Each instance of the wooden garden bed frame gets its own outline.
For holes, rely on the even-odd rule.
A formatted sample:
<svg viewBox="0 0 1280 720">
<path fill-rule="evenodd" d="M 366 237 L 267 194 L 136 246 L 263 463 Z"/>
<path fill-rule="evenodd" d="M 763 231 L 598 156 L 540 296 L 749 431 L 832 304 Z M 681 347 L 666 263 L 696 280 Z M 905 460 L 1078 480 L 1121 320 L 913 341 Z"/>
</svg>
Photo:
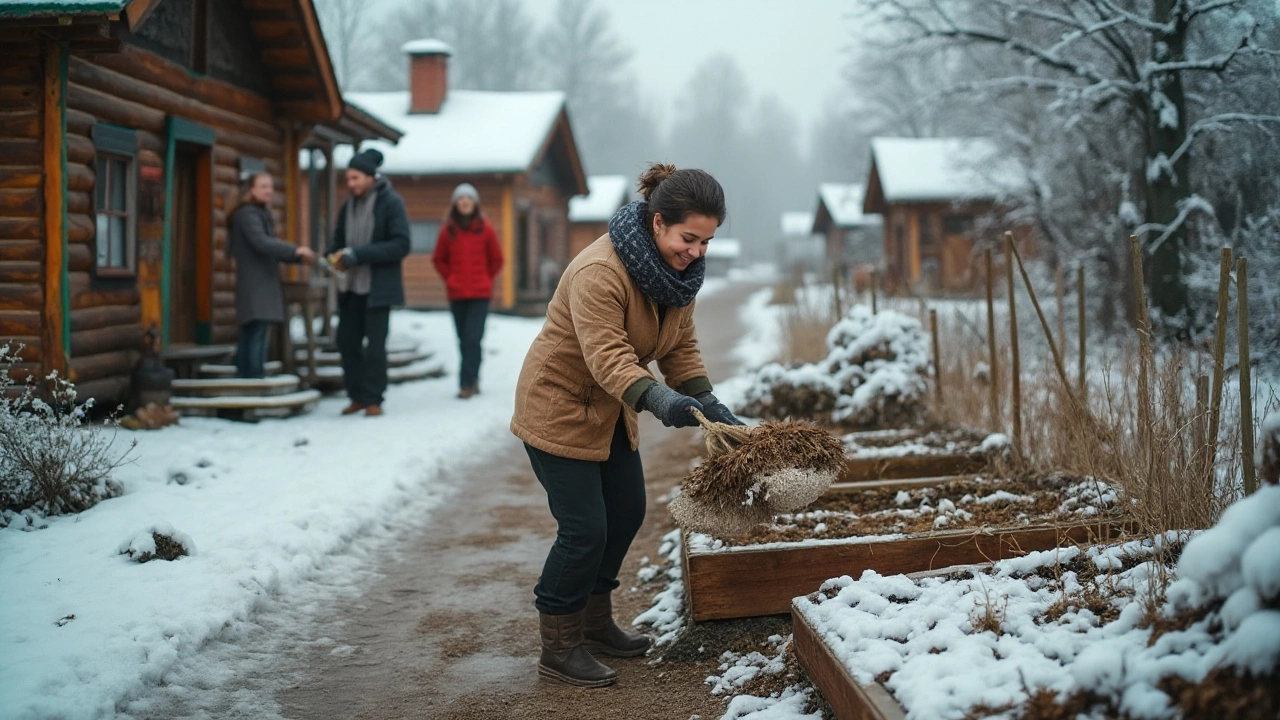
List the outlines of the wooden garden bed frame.
<svg viewBox="0 0 1280 720">
<path fill-rule="evenodd" d="M 889 480 L 929 478 L 970 475 L 980 473 L 988 469 L 990 463 L 986 454 L 972 453 L 875 457 L 850 457 L 836 483 L 870 482 Z"/>
<path fill-rule="evenodd" d="M 903 537 L 852 538 L 811 543 L 784 543 L 706 551 L 689 551 L 687 532 L 681 547 L 686 593 L 693 621 L 751 617 L 789 613 L 793 599 L 814 592 L 826 580 L 844 575 L 856 578 L 867 568 L 884 575 L 906 574 L 959 565 L 971 565 L 1024 555 L 1070 544 L 1091 544 L 1118 536 L 1123 523 L 1110 521 L 1056 525 L 1045 524 L 1011 528 L 981 528 L 934 531 Z"/>
</svg>

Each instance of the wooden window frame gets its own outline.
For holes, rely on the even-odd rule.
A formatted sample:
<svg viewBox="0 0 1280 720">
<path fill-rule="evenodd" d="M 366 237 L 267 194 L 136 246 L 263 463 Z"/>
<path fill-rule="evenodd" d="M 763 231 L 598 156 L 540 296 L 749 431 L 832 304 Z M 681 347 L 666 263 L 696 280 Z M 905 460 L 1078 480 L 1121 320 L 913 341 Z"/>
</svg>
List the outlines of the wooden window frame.
<svg viewBox="0 0 1280 720">
<path fill-rule="evenodd" d="M 440 220 L 420 220 L 410 221 L 411 248 L 410 252 L 412 255 L 427 256 L 433 255 L 436 245 L 439 233 L 443 226 Z M 413 233 L 415 226 L 422 226 L 424 225 L 429 226 L 430 231 L 429 249 L 424 250 L 420 250 L 413 243 Z"/>
<path fill-rule="evenodd" d="M 94 203 L 93 212 L 95 232 L 94 239 L 94 276 L 105 278 L 134 278 L 137 274 L 137 228 L 138 212 L 136 156 L 99 150 L 95 159 L 95 186 L 93 196 Z M 125 218 L 124 257 L 120 265 L 109 264 L 103 265 L 100 261 L 102 239 L 98 217 L 103 215 Z M 123 212 L 99 207 L 98 200 L 99 188 L 98 183 L 102 184 L 104 197 L 110 198 L 111 190 L 110 181 L 112 174 L 109 167 L 112 162 L 124 164 L 125 176 L 125 208 Z"/>
</svg>

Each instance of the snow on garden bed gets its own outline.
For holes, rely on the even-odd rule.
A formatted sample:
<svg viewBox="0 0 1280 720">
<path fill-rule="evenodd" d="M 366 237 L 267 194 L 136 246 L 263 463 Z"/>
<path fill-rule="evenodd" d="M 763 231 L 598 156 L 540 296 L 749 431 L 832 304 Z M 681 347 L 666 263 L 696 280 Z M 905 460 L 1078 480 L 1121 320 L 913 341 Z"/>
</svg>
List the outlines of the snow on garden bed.
<svg viewBox="0 0 1280 720">
<path fill-rule="evenodd" d="M 1267 487 L 1228 509 L 1217 526 L 1190 539 L 1175 566 L 1154 561 L 1160 550 L 1171 558 L 1189 533 L 1173 533 L 1118 545 L 1086 548 L 1070 547 L 1000 562 L 987 570 L 913 580 L 903 576 L 883 577 L 869 570 L 858 579 L 836 577 L 796 605 L 858 682 L 882 682 L 913 718 L 964 718 L 976 706 L 980 717 L 1018 717 L 1028 702 L 1067 704 L 1085 717 L 1168 718 L 1180 704 L 1199 701 L 1201 683 L 1234 683 L 1240 674 L 1264 678 L 1253 686 L 1266 697 L 1266 687 L 1274 688 L 1280 651 L 1280 487 Z M 1162 581 L 1176 577 L 1162 596 Z"/>
<path fill-rule="evenodd" d="M 744 653 L 724 651 L 719 658 L 718 675 L 711 675 L 705 681 L 711 688 L 711 694 L 730 698 L 721 720 L 821 720 L 822 714 L 812 709 L 816 689 L 800 678 L 798 666 L 791 648 L 792 636 L 772 635 L 765 641 L 764 649 L 767 653 L 755 650 Z"/>
<path fill-rule="evenodd" d="M 866 305 L 855 305 L 829 332 L 827 338 L 828 356 L 822 361 L 789 368 L 775 362 L 762 367 L 751 380 L 738 406 L 744 414 L 765 419 L 806 418 L 851 427 L 904 426 L 917 421 L 923 413 L 927 391 L 926 377 L 929 369 L 929 340 L 918 319 L 893 310 L 884 310 L 874 315 Z"/>
<path fill-rule="evenodd" d="M 955 454 L 985 454 L 999 452 L 1010 445 L 1006 435 L 999 433 L 988 434 L 970 428 L 956 427 L 925 432 L 911 429 L 882 430 L 848 433 L 842 437 L 847 453 L 852 457 L 863 458 L 879 458 Z"/>
<path fill-rule="evenodd" d="M 244 623 L 267 598 L 284 593 L 332 564 L 357 538 L 386 535 L 392 525 L 419 522 L 447 496 L 463 466 L 509 442 L 510 401 L 519 367 L 542 321 L 494 316 L 485 340 L 484 394 L 463 403 L 453 398 L 457 388 L 450 382 L 417 382 L 389 388 L 384 418 L 339 417 L 345 398 L 326 398 L 309 416 L 251 424 L 190 417 L 165 430 L 137 434 L 133 460 L 115 473 L 126 492 L 77 515 L 38 521 L 43 528 L 24 532 L 19 521 L 0 531 L 0 582 L 5 587 L 0 615 L 0 684 L 4 718 L 89 718 L 114 716 L 119 702 L 151 683 L 160 683 L 179 660 L 197 652 L 203 643 Z M 132 562 L 118 550 L 157 524 L 189 537 L 199 551 L 175 561 Z M 392 315 L 392 335 L 438 347 L 455 333 L 448 313 L 397 312 Z"/>
</svg>

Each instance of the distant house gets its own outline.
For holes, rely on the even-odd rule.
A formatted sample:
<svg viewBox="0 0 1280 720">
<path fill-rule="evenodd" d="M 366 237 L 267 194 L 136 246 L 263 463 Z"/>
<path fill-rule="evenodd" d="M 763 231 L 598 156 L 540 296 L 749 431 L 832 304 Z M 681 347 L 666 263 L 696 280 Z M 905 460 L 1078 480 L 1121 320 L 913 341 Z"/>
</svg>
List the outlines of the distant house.
<svg viewBox="0 0 1280 720">
<path fill-rule="evenodd" d="M 169 361 L 215 359 L 229 354 L 237 337 L 234 264 L 225 253 L 227 215 L 237 203 L 239 181 L 248 172 L 267 170 L 279 183 L 273 206 L 278 234 L 287 241 L 304 244 L 300 197 L 322 188 L 306 185 L 298 164 L 303 148 L 330 154 L 335 145 L 376 137 L 395 140 L 395 130 L 342 101 L 311 0 L 250 1 L 136 0 L 65 2 L 0 1 L 0 209 L 0 344 L 24 345 L 16 374 L 59 372 L 77 382 L 81 397 L 96 397 L 104 407 L 128 397 L 146 334 Z"/>
<path fill-rule="evenodd" d="M 608 224 L 617 210 L 630 201 L 631 191 L 627 177 L 620 175 L 588 176 L 589 195 L 572 198 L 569 203 L 570 237 L 570 258 L 575 257 L 581 250 L 608 232 Z"/>
<path fill-rule="evenodd" d="M 731 270 L 737 267 L 742 255 L 742 244 L 740 240 L 732 238 L 724 238 L 716 237 L 709 242 L 705 256 L 706 260 L 706 274 L 710 277 L 720 277 L 727 276 Z"/>
<path fill-rule="evenodd" d="M 1002 201 L 1020 186 L 1019 172 L 1016 163 L 1001 157 L 993 142 L 978 138 L 875 138 L 872 142 L 872 163 L 863 210 L 884 216 L 885 282 L 888 289 L 918 289 L 926 292 L 971 290 L 982 277 L 971 268 L 978 220 L 991 221 L 989 232 L 994 240 L 1004 228 L 1014 230 L 1021 245 L 1032 243 L 1030 227 L 1003 227 L 998 218 L 1007 208 Z"/>
<path fill-rule="evenodd" d="M 422 308 L 444 307 L 447 302 L 444 285 L 430 261 L 441 223 L 449 209 L 452 190 L 458 183 L 469 182 L 479 190 L 483 209 L 494 224 L 508 261 L 494 289 L 494 309 L 540 312 L 570 256 L 569 199 L 588 192 L 587 181 L 569 121 L 563 92 L 502 92 L 450 90 L 447 85 L 449 46 L 436 40 L 418 40 L 402 46 L 411 66 L 408 91 L 348 93 L 346 98 L 404 132 L 397 147 L 377 140 L 362 146 L 378 148 L 387 158 L 381 169 L 406 201 L 412 236 L 412 253 L 404 264 L 407 305 Z M 336 160 L 343 168 L 350 157 L 349 152 Z"/>
<path fill-rule="evenodd" d="M 783 212 L 780 217 L 780 239 L 776 261 L 779 267 L 788 272 L 820 272 L 825 264 L 825 239 L 814 231 L 814 213 L 799 211 Z"/>
<path fill-rule="evenodd" d="M 883 261 L 881 215 L 864 210 L 864 185 L 825 183 L 819 186 L 818 201 L 811 230 L 825 239 L 825 261 L 827 274 L 837 270 L 845 280 L 865 277 L 871 270 L 880 267 Z"/>
</svg>

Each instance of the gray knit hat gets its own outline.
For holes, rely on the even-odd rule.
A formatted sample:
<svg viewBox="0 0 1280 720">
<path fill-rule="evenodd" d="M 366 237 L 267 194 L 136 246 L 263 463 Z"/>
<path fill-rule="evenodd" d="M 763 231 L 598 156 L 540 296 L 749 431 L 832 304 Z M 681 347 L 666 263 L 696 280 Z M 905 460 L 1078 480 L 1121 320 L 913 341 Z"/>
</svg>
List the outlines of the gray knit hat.
<svg viewBox="0 0 1280 720">
<path fill-rule="evenodd" d="M 457 186 L 452 193 L 451 204 L 456 203 L 461 197 L 469 197 L 474 201 L 478 203 L 480 199 L 478 192 L 474 186 L 468 183 L 462 183 Z"/>
</svg>

